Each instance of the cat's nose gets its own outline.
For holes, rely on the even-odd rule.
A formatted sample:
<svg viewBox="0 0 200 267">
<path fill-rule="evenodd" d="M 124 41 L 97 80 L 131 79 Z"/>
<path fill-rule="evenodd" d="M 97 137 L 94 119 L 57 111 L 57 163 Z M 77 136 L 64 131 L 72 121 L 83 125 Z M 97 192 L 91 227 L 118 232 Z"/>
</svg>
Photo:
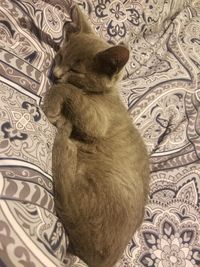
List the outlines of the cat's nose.
<svg viewBox="0 0 200 267">
<path fill-rule="evenodd" d="M 55 84 L 56 83 L 58 83 L 58 79 L 59 81 L 58 76 L 57 78 L 54 74 L 53 67 L 49 73 L 48 78 L 49 78 L 51 82 Z"/>
<path fill-rule="evenodd" d="M 57 77 L 53 75 L 53 83 L 56 84 L 59 82 L 59 78 L 57 78 Z"/>
<path fill-rule="evenodd" d="M 62 77 L 61 73 L 58 69 L 58 67 L 54 67 L 51 73 L 51 75 L 50 79 L 54 84 L 58 83 L 61 77 Z"/>
<path fill-rule="evenodd" d="M 53 76 L 54 74 L 55 78 L 59 79 L 63 76 L 63 72 L 62 68 L 61 68 L 57 66 L 56 65 L 53 71 Z"/>
<path fill-rule="evenodd" d="M 58 83 L 58 81 L 60 77 L 56 76 L 58 75 L 58 69 L 57 71 L 58 68 L 55 63 L 55 61 L 53 61 L 51 68 L 49 72 L 48 78 L 49 78 L 52 83 Z"/>
</svg>

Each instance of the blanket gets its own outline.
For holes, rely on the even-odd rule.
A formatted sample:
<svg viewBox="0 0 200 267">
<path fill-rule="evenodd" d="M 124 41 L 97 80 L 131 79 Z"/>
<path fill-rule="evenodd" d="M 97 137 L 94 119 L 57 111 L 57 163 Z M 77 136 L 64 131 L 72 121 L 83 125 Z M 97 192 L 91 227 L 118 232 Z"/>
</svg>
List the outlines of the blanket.
<svg viewBox="0 0 200 267">
<path fill-rule="evenodd" d="M 130 48 L 130 58 L 125 70 L 125 74 L 120 84 L 121 97 L 128 110 L 133 122 L 139 130 L 145 141 L 150 157 L 151 178 L 149 198 L 145 211 L 144 222 L 130 241 L 116 267 L 195 267 L 200 265 L 200 242 L 199 238 L 200 224 L 199 194 L 200 189 L 200 0 L 170 0 L 166 1 L 144 0 L 78 0 L 74 1 L 58 0 L 0 0 L 0 266 L 63 267 L 87 267 L 79 258 L 66 252 L 68 244 L 68 238 L 54 208 L 54 196 L 51 163 L 52 148 L 56 130 L 48 121 L 41 108 L 44 96 L 51 86 L 53 59 L 63 39 L 63 26 L 66 21 L 70 21 L 70 10 L 74 3 L 78 3 L 87 16 L 92 26 L 99 36 L 113 44 L 125 43 Z"/>
</svg>

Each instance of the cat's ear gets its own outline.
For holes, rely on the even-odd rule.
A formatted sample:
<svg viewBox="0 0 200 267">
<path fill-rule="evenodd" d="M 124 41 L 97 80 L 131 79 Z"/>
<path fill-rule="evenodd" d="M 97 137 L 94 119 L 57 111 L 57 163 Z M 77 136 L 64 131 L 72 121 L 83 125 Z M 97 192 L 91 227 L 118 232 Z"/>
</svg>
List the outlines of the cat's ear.
<svg viewBox="0 0 200 267">
<path fill-rule="evenodd" d="M 91 33 L 92 31 L 92 29 L 88 22 L 86 17 L 80 9 L 78 5 L 74 5 L 71 10 L 71 17 L 72 21 L 70 22 L 66 22 L 64 26 L 65 36 L 66 39 L 68 39 L 72 33 L 81 33 L 79 32 L 87 33 Z"/>
<path fill-rule="evenodd" d="M 122 46 L 114 46 L 107 49 L 96 54 L 95 58 L 94 59 L 94 66 L 99 72 L 104 73 L 110 76 L 112 76 L 120 72 L 127 62 L 129 58 L 129 51 L 126 47 Z"/>
</svg>

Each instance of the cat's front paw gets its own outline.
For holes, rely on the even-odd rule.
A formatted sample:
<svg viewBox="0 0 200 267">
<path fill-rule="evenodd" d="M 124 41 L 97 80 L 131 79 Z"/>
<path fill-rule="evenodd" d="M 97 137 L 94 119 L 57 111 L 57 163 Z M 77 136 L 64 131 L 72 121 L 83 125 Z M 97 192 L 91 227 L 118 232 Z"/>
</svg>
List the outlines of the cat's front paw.
<svg viewBox="0 0 200 267">
<path fill-rule="evenodd" d="M 43 109 L 44 112 L 48 119 L 52 124 L 56 125 L 59 120 L 60 120 L 62 115 L 61 114 L 63 104 L 62 99 L 58 96 L 60 95 L 52 94 L 47 96 L 44 102 Z"/>
</svg>

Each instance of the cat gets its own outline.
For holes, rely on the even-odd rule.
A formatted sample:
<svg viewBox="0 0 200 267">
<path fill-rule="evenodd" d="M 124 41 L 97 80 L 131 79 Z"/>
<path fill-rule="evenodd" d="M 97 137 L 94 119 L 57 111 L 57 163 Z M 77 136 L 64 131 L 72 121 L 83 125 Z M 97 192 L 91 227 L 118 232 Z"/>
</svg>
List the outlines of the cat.
<svg viewBox="0 0 200 267">
<path fill-rule="evenodd" d="M 65 25 L 66 36 L 62 46 L 56 56 L 54 74 L 57 79 L 57 83 L 53 85 L 46 97 L 44 104 L 44 111 L 50 121 L 56 125 L 58 130 L 53 147 L 52 170 L 55 183 L 55 200 L 57 212 L 67 231 L 70 243 L 75 254 L 91 267 L 112 267 L 122 255 L 124 250 L 132 236 L 142 223 L 149 187 L 149 164 L 147 152 L 143 141 L 139 133 L 134 127 L 126 109 L 119 96 L 117 84 L 123 75 L 123 69 L 129 58 L 129 50 L 122 45 L 112 46 L 97 36 L 93 31 L 83 14 L 78 7 L 74 5 L 71 16 L 73 21 Z"/>
</svg>

